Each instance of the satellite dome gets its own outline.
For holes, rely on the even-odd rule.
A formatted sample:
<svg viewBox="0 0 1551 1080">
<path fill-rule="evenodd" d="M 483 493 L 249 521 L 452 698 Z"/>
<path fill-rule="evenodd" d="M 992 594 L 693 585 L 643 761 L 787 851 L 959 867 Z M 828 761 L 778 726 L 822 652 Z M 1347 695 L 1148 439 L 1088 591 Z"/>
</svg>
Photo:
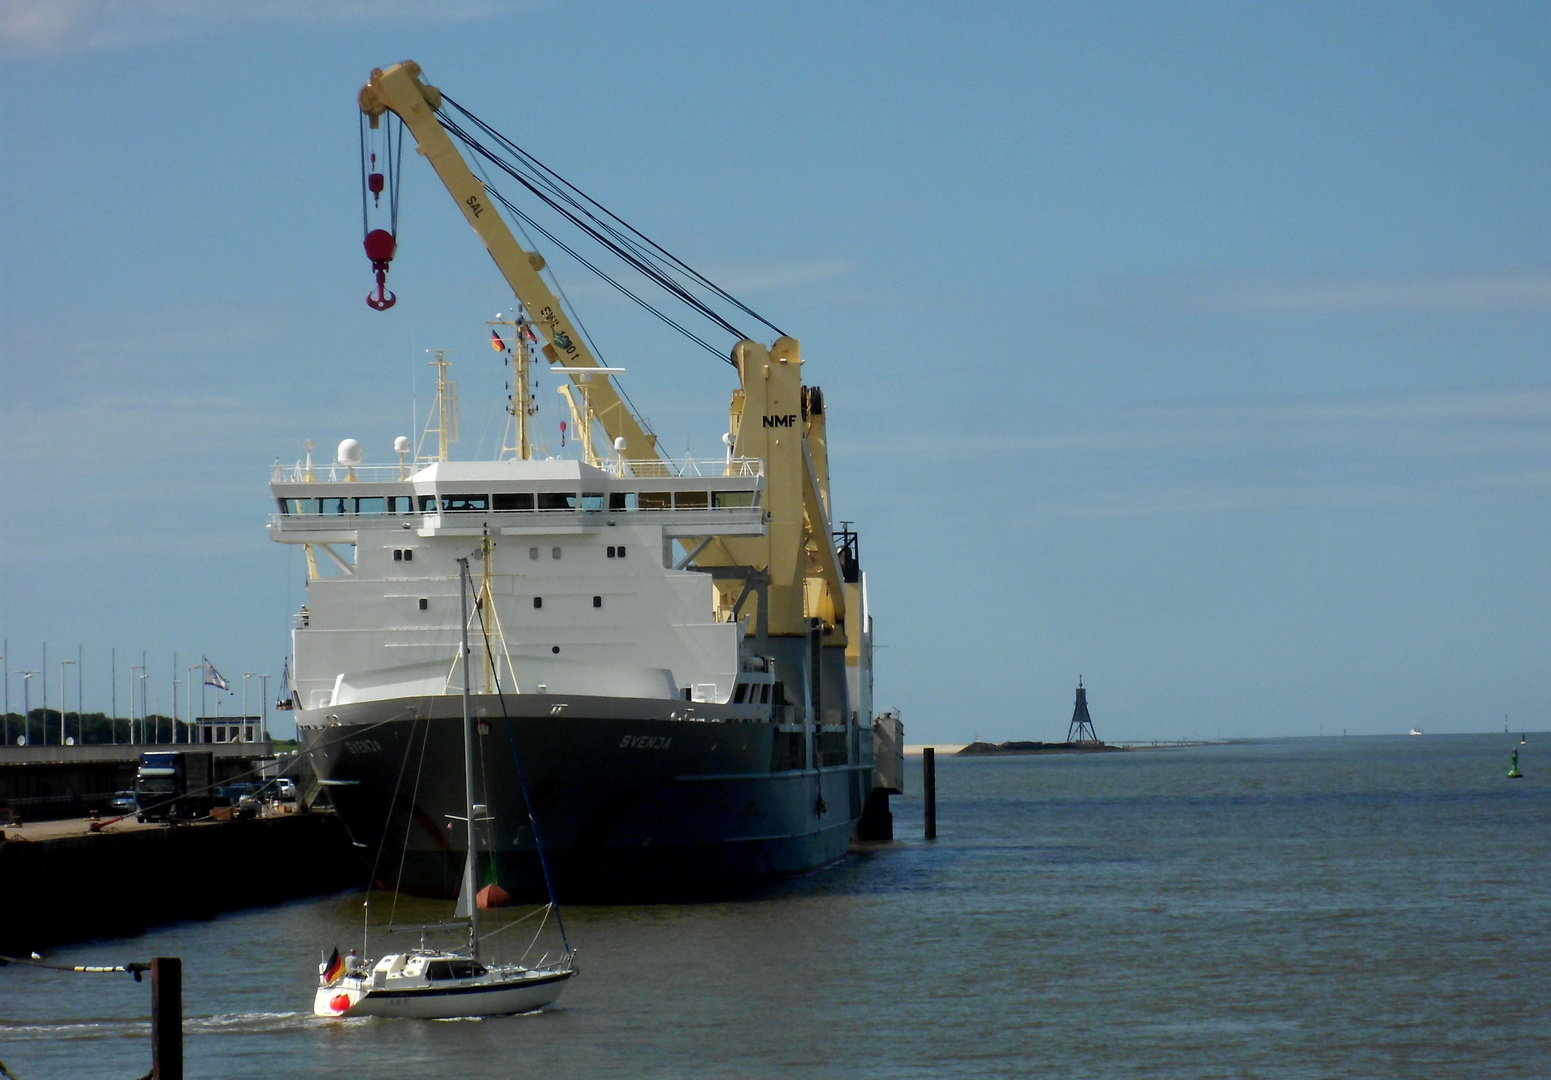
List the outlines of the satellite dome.
<svg viewBox="0 0 1551 1080">
<path fill-rule="evenodd" d="M 360 443 L 354 439 L 346 439 L 340 442 L 337 452 L 337 460 L 342 463 L 352 465 L 359 464 L 363 458 L 363 451 Z"/>
<path fill-rule="evenodd" d="M 394 444 L 394 451 L 400 454 L 408 453 L 411 449 L 411 440 L 406 436 L 402 436 L 395 437 Z"/>
</svg>

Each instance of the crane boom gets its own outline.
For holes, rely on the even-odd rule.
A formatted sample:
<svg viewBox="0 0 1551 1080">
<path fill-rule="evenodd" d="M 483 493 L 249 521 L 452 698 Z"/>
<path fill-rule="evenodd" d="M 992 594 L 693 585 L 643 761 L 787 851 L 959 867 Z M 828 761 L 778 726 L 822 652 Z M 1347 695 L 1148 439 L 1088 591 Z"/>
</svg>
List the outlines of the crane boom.
<svg viewBox="0 0 1551 1080">
<path fill-rule="evenodd" d="M 547 340 L 542 354 L 552 363 L 577 368 L 601 367 L 561 304 L 539 274 L 545 264 L 541 255 L 525 250 L 514 237 L 436 115 L 441 102 L 441 92 L 421 80 L 421 67 L 413 61 L 406 61 L 374 71 L 359 95 L 359 105 L 375 126 L 384 112 L 395 113 L 415 137 L 419 151 L 431 164 L 518 299 Z M 589 378 L 588 394 L 595 415 L 611 441 L 623 437 L 628 457 L 638 460 L 660 459 L 656 438 L 631 411 L 608 376 L 574 372 L 570 378 L 579 385 Z"/>
<path fill-rule="evenodd" d="M 806 634 L 810 617 L 823 624 L 825 644 L 847 645 L 847 595 L 857 587 L 843 582 L 830 531 L 828 466 L 821 398 L 815 389 L 802 387 L 800 345 L 784 336 L 768 348 L 744 339 L 731 350 L 742 387 L 734 393 L 730 425 L 735 456 L 757 458 L 764 464 L 767 532 L 759 537 L 722 537 L 700 546 L 697 567 L 712 573 L 726 608 L 734 606 L 732 590 L 745 577 L 717 577 L 718 568 L 754 569 L 764 576 L 769 633 L 790 636 Z M 552 365 L 566 368 L 610 440 L 623 438 L 637 475 L 667 475 L 655 438 L 632 413 L 605 372 L 594 375 L 579 369 L 602 368 L 557 298 L 540 276 L 545 260 L 520 246 L 436 114 L 443 95 L 421 79 L 421 66 L 408 60 L 374 72 L 359 94 L 359 106 L 375 126 L 386 111 L 401 118 L 515 294 L 549 342 L 542 351 Z M 817 403 L 810 417 L 809 401 Z"/>
</svg>

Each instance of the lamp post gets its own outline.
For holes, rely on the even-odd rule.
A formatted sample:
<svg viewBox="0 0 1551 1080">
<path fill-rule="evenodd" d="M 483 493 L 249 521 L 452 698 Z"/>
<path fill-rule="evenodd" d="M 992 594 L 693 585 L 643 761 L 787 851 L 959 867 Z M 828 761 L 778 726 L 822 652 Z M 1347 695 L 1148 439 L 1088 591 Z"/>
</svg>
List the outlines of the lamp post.
<svg viewBox="0 0 1551 1080">
<path fill-rule="evenodd" d="M 257 673 L 251 672 L 244 672 L 242 676 L 243 680 L 243 721 L 242 730 L 246 734 L 248 730 L 247 723 L 248 715 L 248 680 Z"/>
<path fill-rule="evenodd" d="M 82 716 L 84 712 L 84 680 L 83 676 L 84 670 L 84 644 L 78 644 L 77 671 L 77 735 L 79 743 L 85 744 L 84 726 Z"/>
<path fill-rule="evenodd" d="M 143 665 L 130 665 L 131 679 L 129 686 L 130 693 L 129 710 L 129 740 L 132 745 L 140 741 L 136 739 L 135 714 L 136 693 L 140 686 L 137 682 L 136 671 L 143 671 Z M 143 676 L 138 677 L 143 681 Z"/>
<path fill-rule="evenodd" d="M 141 705 L 140 732 L 140 740 L 142 744 L 148 742 L 146 734 L 146 725 L 149 713 L 148 700 L 148 691 L 146 683 L 150 677 L 149 673 L 144 671 L 144 665 L 139 665 L 143 671 L 139 677 L 140 683 Z"/>
<path fill-rule="evenodd" d="M 4 712 L 0 716 L 0 723 L 3 723 L 3 736 L 0 736 L 3 745 L 9 745 L 9 693 L 8 638 L 0 646 L 0 659 L 4 665 Z"/>
<path fill-rule="evenodd" d="M 17 673 L 24 679 L 24 703 L 23 732 L 20 738 L 22 745 L 26 745 L 30 734 L 30 679 L 39 672 L 33 671 L 21 671 Z"/>
<path fill-rule="evenodd" d="M 189 678 L 186 693 L 186 698 L 188 717 L 186 724 L 186 733 L 193 730 L 198 717 L 192 707 L 192 688 L 195 683 L 194 673 L 203 671 L 203 663 L 188 667 Z M 201 682 L 201 713 L 205 713 L 205 689 Z"/>
<path fill-rule="evenodd" d="M 261 707 L 259 716 L 260 722 L 260 740 L 267 742 L 269 738 L 267 730 L 267 714 L 269 710 L 269 700 L 267 688 L 267 684 L 270 677 L 267 673 L 259 676 L 261 683 Z"/>
<path fill-rule="evenodd" d="M 66 725 L 66 706 L 67 702 L 65 674 L 65 667 L 78 665 L 76 660 L 60 660 L 61 684 L 60 707 L 61 711 L 60 730 L 60 746 L 66 745 L 67 732 Z M 79 694 L 78 696 L 78 718 L 79 716 Z"/>
</svg>

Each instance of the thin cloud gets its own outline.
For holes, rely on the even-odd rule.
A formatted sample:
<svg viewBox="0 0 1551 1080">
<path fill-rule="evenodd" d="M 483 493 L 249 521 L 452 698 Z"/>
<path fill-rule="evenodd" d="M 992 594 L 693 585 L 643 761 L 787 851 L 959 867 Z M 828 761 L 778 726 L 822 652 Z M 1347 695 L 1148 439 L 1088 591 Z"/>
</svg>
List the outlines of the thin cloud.
<svg viewBox="0 0 1551 1080">
<path fill-rule="evenodd" d="M 1063 305 L 1077 311 L 1129 318 L 1199 320 L 1204 316 L 1439 315 L 1502 315 L 1551 313 L 1551 270 L 1520 270 L 1471 275 L 1376 277 L 1316 277 L 1244 273 L 1211 277 L 1129 279 L 1098 284 L 1072 297 Z"/>
<path fill-rule="evenodd" d="M 1359 279 L 1265 280 L 1222 285 L 1203 296 L 1208 305 L 1221 310 L 1257 312 L 1315 312 L 1517 313 L 1551 311 L 1551 272 L 1535 272 L 1473 276 Z"/>
<path fill-rule="evenodd" d="M 367 21 L 462 22 L 515 10 L 524 6 L 511 0 L 442 0 L 433 4 L 418 0 L 151 0 L 0 0 L 0 49 L 16 54 L 53 54 L 133 48 L 164 41 L 193 38 L 251 24 L 332 24 Z"/>
<path fill-rule="evenodd" d="M 912 468 L 958 472 L 979 458 L 1018 462 L 1022 504 L 1036 513 L 1087 516 L 1139 516 L 1215 511 L 1417 504 L 1468 493 L 1485 495 L 1547 490 L 1551 479 L 1551 389 L 1518 390 L 1354 395 L 1328 398 L 1247 400 L 1073 411 L 1032 417 L 1024 433 L 1002 437 L 944 438 L 930 442 L 833 443 L 830 451 L 838 458 L 888 457 L 912 462 Z"/>
</svg>

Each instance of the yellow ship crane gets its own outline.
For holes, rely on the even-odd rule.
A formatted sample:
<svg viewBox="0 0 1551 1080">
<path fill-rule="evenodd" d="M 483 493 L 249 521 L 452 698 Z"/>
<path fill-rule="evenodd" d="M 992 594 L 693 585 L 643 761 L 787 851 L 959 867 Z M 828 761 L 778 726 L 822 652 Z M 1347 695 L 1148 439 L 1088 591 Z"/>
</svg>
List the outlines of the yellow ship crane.
<svg viewBox="0 0 1551 1080">
<path fill-rule="evenodd" d="M 421 80 L 419 65 L 409 60 L 374 72 L 359 94 L 359 106 L 375 127 L 385 111 L 397 115 L 416 140 L 420 154 L 428 160 L 495 262 L 496 266 L 547 340 L 541 352 L 550 362 L 578 368 L 600 367 L 555 295 L 539 274 L 546 264 L 542 256 L 522 248 L 496 210 L 483 184 L 472 172 L 435 113 L 441 105 L 441 92 Z M 588 387 L 594 413 L 611 440 L 625 438 L 627 455 L 640 461 L 659 457 L 655 438 L 630 411 L 608 377 L 595 378 Z M 578 372 L 572 376 L 579 386 L 585 376 Z"/>
<path fill-rule="evenodd" d="M 691 554 L 683 564 L 709 573 L 715 585 L 719 610 L 725 619 L 752 615 L 750 633 L 806 638 L 829 648 L 845 648 L 847 664 L 855 665 L 860 641 L 858 582 L 846 582 L 832 539 L 823 395 L 816 387 L 803 387 L 799 341 L 783 335 L 768 348 L 747 338 L 691 295 L 647 270 L 648 275 L 740 339 L 729 355 L 741 382 L 733 394 L 729 422 L 731 456 L 761 460 L 765 475 L 766 535 L 746 538 L 711 538 L 686 544 Z M 497 267 L 548 343 L 540 350 L 551 364 L 567 370 L 594 416 L 611 442 L 622 438 L 636 474 L 666 474 L 655 437 L 630 410 L 605 370 L 590 376 L 586 369 L 602 368 L 557 297 L 542 278 L 543 256 L 522 248 L 498 212 L 490 191 L 472 172 L 440 116 L 445 95 L 422 79 L 418 63 L 407 61 L 374 71 L 359 95 L 359 106 L 375 130 L 386 112 L 400 118 L 486 248 Z M 378 271 L 378 308 L 392 304 L 382 297 L 382 277 L 393 251 L 392 237 L 385 232 L 374 247 L 368 236 L 368 253 Z M 373 195 L 381 190 L 381 181 L 373 177 Z M 718 294 L 754 314 L 718 289 Z"/>
</svg>

